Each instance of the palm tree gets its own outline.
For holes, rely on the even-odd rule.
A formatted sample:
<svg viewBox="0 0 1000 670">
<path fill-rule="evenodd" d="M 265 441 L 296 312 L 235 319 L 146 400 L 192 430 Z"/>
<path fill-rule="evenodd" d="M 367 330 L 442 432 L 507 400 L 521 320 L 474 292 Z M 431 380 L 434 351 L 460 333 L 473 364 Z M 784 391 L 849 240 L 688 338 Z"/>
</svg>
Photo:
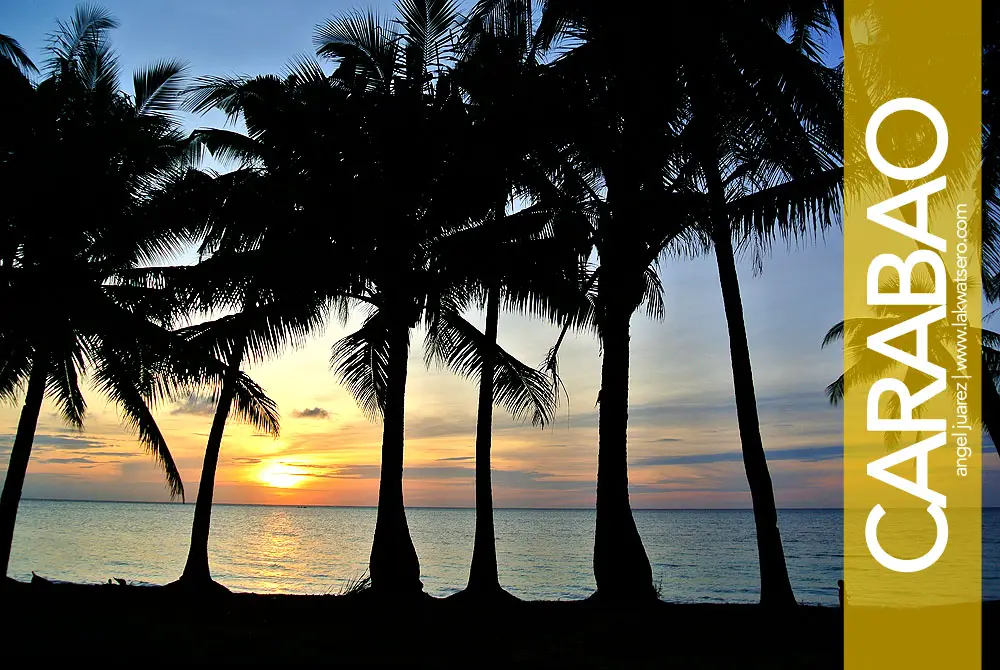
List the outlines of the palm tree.
<svg viewBox="0 0 1000 670">
<path fill-rule="evenodd" d="M 549 160 L 560 164 L 559 175 L 592 213 L 588 232 L 601 264 L 589 283 L 594 290 L 593 323 L 600 338 L 603 354 L 601 375 L 594 571 L 599 598 L 617 600 L 656 599 L 651 568 L 631 512 L 628 487 L 627 442 L 630 321 L 634 312 L 645 303 L 651 316 L 662 315 L 662 295 L 655 264 L 666 246 L 681 238 L 693 223 L 700 199 L 685 193 L 670 193 L 664 186 L 663 172 L 678 125 L 685 115 L 680 94 L 668 85 L 678 74 L 662 57 L 664 51 L 659 41 L 638 39 L 635 30 L 637 18 L 606 2 L 546 0 L 537 42 L 546 49 L 560 42 L 572 47 L 554 61 L 546 75 L 552 134 L 561 150 Z M 675 20 L 666 7 L 648 7 L 642 21 L 651 25 L 671 25 Z M 548 363 L 553 368 L 559 344 L 551 351 Z M 644 91 L 656 81 L 656 93 Z M 651 212 L 665 212 L 662 217 L 649 216 Z"/>
<path fill-rule="evenodd" d="M 284 266 L 287 272 L 293 272 L 294 261 L 301 261 L 302 255 L 289 256 L 289 245 L 273 244 L 281 251 L 277 254 L 267 238 L 283 234 L 280 226 L 288 220 L 266 215 L 258 209 L 255 220 L 273 226 L 253 248 L 234 254 L 225 242 L 210 234 L 209 239 L 215 241 L 215 255 L 193 267 L 172 269 L 169 289 L 184 296 L 179 300 L 193 312 L 207 314 L 223 305 L 238 305 L 236 313 L 181 329 L 176 332 L 193 346 L 224 361 L 227 369 L 216 402 L 216 408 L 207 444 L 197 497 L 188 557 L 178 585 L 196 588 L 221 587 L 211 579 L 208 555 L 208 546 L 216 471 L 226 423 L 232 414 L 262 431 L 277 437 L 279 428 L 277 412 L 245 413 L 236 395 L 244 374 L 239 368 L 247 361 L 256 363 L 276 355 L 287 346 L 301 346 L 309 334 L 319 330 L 325 322 L 328 301 L 322 294 L 300 286 L 294 295 L 279 286 L 271 287 L 257 278 Z M 254 186 L 255 190 L 242 193 L 235 189 L 229 191 L 218 214 L 224 215 L 237 198 L 260 195 L 261 179 L 240 180 L 242 186 Z M 238 225 L 243 219 L 231 221 L 210 215 L 212 226 Z M 245 215 L 248 209 L 239 205 L 236 215 Z M 218 178 L 229 182 L 235 173 Z M 200 254 L 211 252 L 203 243 Z"/>
<path fill-rule="evenodd" d="M 394 25 L 369 12 L 342 15 L 317 28 L 315 39 L 319 55 L 337 63 L 335 75 L 351 92 L 346 102 L 360 110 L 358 143 L 363 149 L 358 185 L 363 196 L 381 197 L 381 207 L 370 214 L 363 230 L 351 231 L 359 242 L 357 260 L 364 266 L 362 290 L 349 296 L 355 303 L 367 306 L 368 315 L 360 329 L 334 345 L 330 359 L 334 370 L 368 416 L 383 420 L 382 460 L 377 519 L 370 561 L 371 586 L 377 591 L 403 594 L 421 591 L 419 563 L 408 531 L 402 493 L 405 391 L 410 332 L 429 313 L 446 288 L 430 267 L 433 245 L 439 238 L 482 218 L 489 209 L 478 195 L 483 189 L 462 167 L 468 121 L 461 100 L 443 71 L 458 14 L 455 4 L 447 0 L 402 0 L 396 5 L 400 18 Z"/>
<path fill-rule="evenodd" d="M 458 317 L 467 300 L 451 305 L 443 318 L 435 318 L 428 336 L 427 363 L 438 361 L 479 382 L 476 436 L 476 531 L 468 585 L 463 593 L 480 597 L 510 597 L 500 586 L 496 552 L 491 473 L 493 410 L 495 403 L 538 426 L 550 422 L 557 398 L 556 390 L 548 385 L 544 375 L 520 363 L 496 345 L 501 307 L 551 318 L 579 297 L 577 272 L 589 249 L 586 241 L 572 245 L 569 236 L 581 227 L 565 223 L 574 213 L 541 167 L 534 148 L 547 139 L 539 134 L 531 109 L 537 97 L 540 63 L 533 43 L 534 21 L 530 0 L 481 0 L 464 23 L 460 40 L 460 59 L 451 75 L 467 97 L 479 160 L 476 170 L 484 184 L 492 184 L 494 207 L 487 221 L 444 240 L 437 250 L 447 266 L 438 270 L 449 274 L 485 312 L 485 332 L 481 334 Z M 531 199 L 535 203 L 507 216 L 511 200 Z"/>
<path fill-rule="evenodd" d="M 544 373 L 529 367 L 501 348 L 497 341 L 501 308 L 555 320 L 577 306 L 579 281 L 574 272 L 580 256 L 561 239 L 544 229 L 550 228 L 556 214 L 537 205 L 501 218 L 495 214 L 475 228 L 459 231 L 433 246 L 441 262 L 432 270 L 447 277 L 451 288 L 445 295 L 436 296 L 425 345 L 425 362 L 445 364 L 460 375 L 479 381 L 475 451 L 476 473 L 476 531 L 468 584 L 464 594 L 488 598 L 508 596 L 499 583 L 494 530 L 491 473 L 493 405 L 501 406 L 518 419 L 531 419 L 532 425 L 543 426 L 551 421 L 558 396 Z M 485 311 L 485 329 L 482 333 L 460 316 L 472 305 Z"/>
<path fill-rule="evenodd" d="M 1 167 L 11 189 L 1 211 L 8 231 L 0 292 L 5 315 L 0 332 L 0 397 L 12 401 L 26 384 L 24 400 L 0 502 L 0 556 L 6 571 L 20 497 L 43 398 L 50 395 L 63 419 L 76 428 L 82 428 L 87 406 L 79 385 L 84 375 L 121 410 L 124 422 L 164 470 L 171 497 L 184 495 L 182 482 L 166 442 L 152 415 L 152 405 L 184 395 L 218 379 L 221 367 L 166 331 L 176 314 L 170 299 L 157 291 L 128 285 L 127 277 L 135 268 L 172 250 L 178 238 L 172 228 L 154 223 L 148 215 L 147 194 L 184 160 L 185 144 L 172 115 L 182 81 L 183 65 L 168 60 L 136 73 L 133 97 L 119 92 L 116 59 L 106 36 L 118 23 L 102 8 L 82 5 L 53 35 L 47 76 L 31 92 L 30 128 L 24 130 L 33 140 L 5 156 Z M 242 403 L 253 411 L 260 399 L 259 388 L 240 388 Z M 46 173 L 57 185 L 59 197 L 53 197 L 32 181 Z M 80 167 L 80 156 L 87 156 L 85 170 Z"/>
<path fill-rule="evenodd" d="M 215 106 L 233 116 L 242 115 L 251 138 L 224 131 L 202 131 L 202 138 L 227 156 L 256 165 L 266 165 L 269 181 L 304 223 L 300 228 L 315 236 L 308 248 L 316 250 L 315 277 L 297 279 L 328 297 L 337 296 L 370 310 L 360 330 L 339 341 L 332 350 L 332 366 L 370 418 L 383 420 L 382 472 L 378 513 L 370 565 L 373 590 L 402 594 L 420 591 L 419 566 L 408 531 L 402 497 L 403 417 L 410 330 L 421 322 L 448 288 L 430 268 L 434 243 L 452 231 L 471 226 L 490 210 L 481 197 L 482 186 L 462 167 L 469 123 L 461 100 L 443 70 L 457 11 L 451 2 L 400 2 L 398 23 L 390 23 L 373 14 L 349 13 L 317 28 L 316 39 L 319 54 L 336 62 L 335 72 L 329 76 L 310 58 L 298 58 L 284 79 L 267 75 L 250 79 L 203 78 L 188 102 L 195 112 Z M 331 217 L 330 202 L 341 205 Z"/>
<path fill-rule="evenodd" d="M 799 237 L 837 222 L 842 174 L 839 163 L 842 111 L 838 77 L 818 61 L 813 35 L 829 30 L 828 16 L 822 3 L 799 3 L 793 10 L 735 2 L 726 4 L 725 18 L 698 24 L 706 30 L 694 30 L 684 52 L 692 59 L 681 69 L 693 113 L 682 135 L 684 146 L 703 182 L 709 205 L 707 234 L 715 251 L 729 333 L 736 406 L 745 467 L 753 505 L 760 565 L 762 604 L 791 605 L 795 604 L 782 548 L 773 491 L 761 437 L 733 240 L 755 243 L 766 250 L 775 236 Z M 773 27 L 783 25 L 790 18 L 796 32 L 784 40 Z M 691 168 L 685 163 L 679 173 Z"/>
<path fill-rule="evenodd" d="M 182 222 L 192 239 L 201 239 L 199 265 L 183 268 L 167 268 L 153 272 L 159 281 L 166 283 L 188 311 L 208 316 L 221 308 L 235 313 L 178 331 L 188 342 L 226 361 L 228 370 L 218 402 L 205 454 L 187 563 L 178 584 L 195 587 L 218 586 L 210 579 L 208 543 L 215 476 L 225 425 L 231 411 L 232 383 L 244 361 L 258 362 L 277 355 L 288 345 L 297 346 L 323 327 L 332 308 L 346 320 L 345 293 L 351 291 L 354 268 L 350 235 L 342 235 L 330 226 L 327 206 L 331 199 L 345 196 L 334 191 L 351 177 L 335 162 L 327 162 L 326 144 L 317 148 L 317 137 L 340 142 L 335 117 L 323 112 L 343 107 L 344 93 L 340 80 L 328 77 L 315 61 L 301 57 L 289 64 L 287 77 L 263 76 L 248 79 L 205 77 L 187 92 L 186 108 L 199 113 L 215 107 L 245 121 L 249 135 L 222 129 L 199 129 L 191 136 L 196 152 L 207 150 L 222 162 L 237 162 L 238 169 L 215 178 L 200 172 L 189 172 L 172 185 L 158 204 L 161 216 Z M 277 417 L 261 427 L 277 435 Z M 328 269 L 331 262 L 344 272 Z M 344 121 L 355 120 L 349 112 Z"/>
<path fill-rule="evenodd" d="M 821 9 L 797 7 L 795 15 L 779 2 L 760 6 L 740 0 L 703 3 L 681 24 L 667 11 L 649 14 L 643 20 L 669 31 L 662 44 L 645 44 L 636 38 L 632 24 L 601 3 L 548 1 L 541 34 L 547 39 L 560 34 L 574 46 L 562 61 L 585 95 L 597 96 L 591 104 L 599 113 L 610 110 L 618 123 L 590 119 L 586 137 L 577 145 L 586 146 L 603 175 L 611 217 L 629 222 L 629 229 L 619 223 L 614 233 L 597 238 L 601 258 L 598 307 L 605 322 L 622 323 L 627 306 L 602 303 L 600 295 L 622 295 L 621 285 L 639 294 L 638 279 L 671 235 L 686 245 L 690 241 L 679 233 L 685 222 L 698 221 L 697 229 L 716 247 L 733 357 L 739 423 L 762 557 L 762 602 L 794 602 L 780 548 L 772 491 L 760 437 L 731 236 L 738 224 L 766 243 L 773 230 L 801 230 L 804 218 L 828 210 L 840 175 L 821 160 L 830 144 L 828 120 L 839 110 L 828 76 L 812 59 L 812 32 L 823 25 Z M 602 376 L 602 454 L 607 446 L 615 453 L 616 506 L 627 511 L 627 480 L 624 465 L 625 391 L 613 390 L 617 419 L 606 425 L 603 420 L 609 407 Z M 600 472 L 595 575 L 628 572 L 641 582 L 615 591 L 646 592 L 646 562 L 636 548 L 631 559 L 616 554 L 610 542 L 601 547 Z M 805 100 L 810 117 L 827 123 L 811 138 L 785 110 Z M 619 325 L 616 334 L 602 332 L 606 366 L 613 379 L 623 367 L 608 348 L 607 336 L 627 342 Z M 632 222 L 655 210 L 674 219 L 647 232 Z M 640 548 L 631 519 L 619 512 L 616 532 L 632 539 L 617 544 Z M 796 30 L 789 41 L 775 32 L 790 15 Z M 653 81 L 658 82 L 655 96 L 644 91 Z M 612 128 L 606 137 L 594 133 L 594 129 Z"/>
</svg>

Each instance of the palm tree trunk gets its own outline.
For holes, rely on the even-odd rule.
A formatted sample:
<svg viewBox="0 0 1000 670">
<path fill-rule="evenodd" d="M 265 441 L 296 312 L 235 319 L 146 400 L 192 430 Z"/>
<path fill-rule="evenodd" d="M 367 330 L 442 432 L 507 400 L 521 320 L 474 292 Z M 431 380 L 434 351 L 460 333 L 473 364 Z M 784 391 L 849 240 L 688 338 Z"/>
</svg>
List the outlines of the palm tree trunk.
<svg viewBox="0 0 1000 670">
<path fill-rule="evenodd" d="M 13 446 L 11 452 L 6 477 L 0 499 L 0 550 L 2 554 L 3 576 L 7 572 L 16 522 L 17 512 L 31 452 L 35 432 L 45 392 L 48 370 L 46 353 L 36 351 Z"/>
<path fill-rule="evenodd" d="M 485 337 L 486 349 L 483 354 L 483 360 L 479 391 L 476 442 L 476 486 L 475 490 L 476 520 L 474 547 L 467 590 L 484 591 L 500 591 L 496 551 L 491 478 L 491 455 L 494 399 L 495 347 L 497 341 L 500 306 L 500 291 L 497 282 L 493 282 L 488 291 L 486 314 Z"/>
<path fill-rule="evenodd" d="M 599 289 L 604 312 L 601 333 L 603 351 L 602 382 L 599 397 L 599 440 L 594 561 L 594 572 L 600 598 L 612 600 L 655 598 L 651 567 L 632 515 L 628 494 L 627 443 L 630 322 L 631 310 L 622 298 L 621 285 L 611 264 L 602 260 L 602 279 Z"/>
<path fill-rule="evenodd" d="M 225 373 L 207 444 L 195 508 L 191 539 L 187 561 L 180 582 L 198 585 L 204 585 L 212 582 L 209 564 L 208 550 L 215 481 L 223 435 L 233 399 L 245 349 L 245 343 L 239 343 L 231 353 L 227 362 L 228 368 Z"/>
<path fill-rule="evenodd" d="M 419 563 L 408 529 L 405 513 L 402 486 L 404 443 L 404 417 L 409 339 L 409 324 L 402 319 L 393 324 L 389 334 L 388 353 L 387 394 L 383 427 L 382 457 L 377 518 L 369 566 L 372 589 L 392 595 L 422 592 Z"/>
<path fill-rule="evenodd" d="M 761 604 L 785 606 L 796 603 L 789 579 L 777 522 L 777 515 L 772 484 L 762 443 L 749 350 L 738 278 L 728 224 L 720 226 L 717 221 L 712 234 L 716 255 L 729 334 L 736 406 L 745 468 L 751 494 L 757 537 L 761 582 Z"/>
</svg>

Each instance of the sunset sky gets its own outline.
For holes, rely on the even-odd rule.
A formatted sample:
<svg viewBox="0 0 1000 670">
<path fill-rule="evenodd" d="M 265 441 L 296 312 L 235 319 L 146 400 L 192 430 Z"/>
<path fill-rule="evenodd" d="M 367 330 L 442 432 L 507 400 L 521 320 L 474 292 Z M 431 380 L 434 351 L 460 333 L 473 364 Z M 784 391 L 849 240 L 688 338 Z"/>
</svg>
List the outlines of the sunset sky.
<svg viewBox="0 0 1000 670">
<path fill-rule="evenodd" d="M 725 321 L 714 257 L 665 260 L 662 269 L 667 315 L 662 322 L 633 317 L 629 453 L 632 500 L 634 507 L 750 507 L 750 499 L 740 454 Z M 829 507 L 841 505 L 841 409 L 829 406 L 822 389 L 841 372 L 841 350 L 820 348 L 821 337 L 842 315 L 842 237 L 838 229 L 813 244 L 788 251 L 779 243 L 757 277 L 747 261 L 740 264 L 743 294 L 763 435 L 780 507 Z M 328 370 L 330 345 L 359 324 L 353 320 L 346 329 L 334 324 L 304 348 L 248 371 L 280 405 L 283 431 L 277 441 L 232 422 L 227 429 L 217 478 L 216 501 L 282 504 L 375 505 L 377 497 L 381 427 L 366 420 Z M 123 26 L 112 35 L 125 71 L 166 56 L 187 59 L 193 74 L 275 73 L 294 54 L 310 51 L 313 27 L 335 13 L 367 3 L 302 0 L 275 2 L 255 0 L 149 2 L 105 0 Z M 560 362 L 570 397 L 562 402 L 557 422 L 544 430 L 512 423 L 498 409 L 494 443 L 494 488 L 497 507 L 590 507 L 594 504 L 597 448 L 597 395 L 600 365 L 598 342 L 581 334 L 569 339 Z M 119 427 L 116 409 L 91 392 L 86 432 L 80 434 L 62 425 L 48 402 L 43 409 L 24 492 L 24 497 L 167 501 L 161 474 L 133 439 Z M 419 333 L 415 333 L 407 392 L 405 497 L 410 506 L 472 506 L 474 454 L 476 384 L 423 366 Z M 182 404 L 161 407 L 157 417 L 181 470 L 189 502 L 194 500 L 213 408 L 194 397 Z M 44 39 L 57 19 L 71 16 L 73 0 L 44 0 L 0 5 L 0 32 L 14 36 L 42 64 Z M 501 343 L 528 364 L 538 364 L 557 336 L 555 327 L 504 314 L 500 326 Z M 985 453 L 984 505 L 1000 505 L 1000 460 L 990 444 Z M 0 468 L 5 468 L 20 407 L 0 408 Z M 188 127 L 221 124 L 221 118 L 188 119 Z M 366 4 L 390 10 L 389 2 Z"/>
</svg>

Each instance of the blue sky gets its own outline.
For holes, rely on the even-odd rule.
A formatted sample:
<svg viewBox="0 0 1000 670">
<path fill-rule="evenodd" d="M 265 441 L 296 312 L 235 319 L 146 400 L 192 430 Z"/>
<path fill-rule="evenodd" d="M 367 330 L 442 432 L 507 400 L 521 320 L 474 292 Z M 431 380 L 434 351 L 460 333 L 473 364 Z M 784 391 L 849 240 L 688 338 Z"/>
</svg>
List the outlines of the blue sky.
<svg viewBox="0 0 1000 670">
<path fill-rule="evenodd" d="M 750 500 L 740 459 L 726 327 L 714 258 L 669 259 L 662 267 L 667 315 L 661 323 L 637 315 L 633 320 L 630 426 L 630 457 L 633 504 L 638 507 L 749 507 Z M 790 249 L 778 244 L 756 277 L 745 258 L 739 267 L 762 424 L 779 506 L 839 506 L 842 411 L 827 404 L 822 389 L 841 372 L 840 348 L 820 350 L 823 334 L 842 317 L 842 235 L 836 228 L 814 243 Z M 221 502 L 282 502 L 279 492 L 270 497 L 246 491 L 255 467 L 297 467 L 310 504 L 375 504 L 378 429 L 364 421 L 325 368 L 330 344 L 346 331 L 335 327 L 305 349 L 250 371 L 278 401 L 285 413 L 285 434 L 279 442 L 257 447 L 249 432 L 231 427 L 233 449 L 225 445 L 218 497 Z M 104 3 L 122 23 L 113 36 L 125 73 L 159 58 L 183 58 L 195 74 L 252 74 L 278 71 L 295 54 L 312 51 L 313 27 L 338 12 L 367 6 L 392 11 L 388 2 L 219 0 L 154 2 L 111 0 Z M 599 384 L 599 348 L 592 338 L 582 335 L 570 338 L 561 364 L 572 397 L 554 428 L 539 431 L 498 418 L 495 474 L 498 506 L 591 506 L 596 458 L 596 395 Z M 166 499 L 159 474 L 117 425 L 114 410 L 96 402 L 86 436 L 67 435 L 50 410 L 42 417 L 35 457 L 25 489 L 26 496 L 110 499 Z M 408 391 L 407 503 L 412 504 L 472 504 L 471 474 L 475 403 L 473 386 L 439 371 L 424 371 L 415 351 Z M 41 63 L 44 40 L 58 19 L 70 16 L 75 3 L 65 0 L 0 5 L 0 33 L 12 35 Z M 163 408 L 163 422 L 193 500 L 207 420 L 195 407 Z M 556 336 L 552 327 L 505 314 L 501 324 L 501 342 L 530 364 L 539 361 Z M 17 408 L 0 408 L 0 455 L 4 463 L 16 424 Z M 1000 478 L 996 454 L 989 448 L 986 504 L 1000 504 Z M 189 127 L 221 124 L 221 117 L 188 118 Z"/>
</svg>

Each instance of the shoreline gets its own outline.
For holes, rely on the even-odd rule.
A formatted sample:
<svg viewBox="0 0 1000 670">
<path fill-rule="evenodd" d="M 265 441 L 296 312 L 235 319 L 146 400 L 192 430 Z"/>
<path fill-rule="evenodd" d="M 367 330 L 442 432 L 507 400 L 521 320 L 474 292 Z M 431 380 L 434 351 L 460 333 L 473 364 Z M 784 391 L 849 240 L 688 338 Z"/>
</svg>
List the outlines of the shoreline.
<svg viewBox="0 0 1000 670">
<path fill-rule="evenodd" d="M 843 620 L 841 608 L 803 605 L 788 611 L 772 610 L 751 604 L 677 604 L 662 602 L 628 605 L 590 601 L 474 601 L 423 596 L 406 599 L 381 597 L 369 592 L 346 595 L 265 595 L 242 593 L 201 596 L 160 587 L 5 582 L 0 595 L 8 618 L 9 653 L 27 659 L 88 659 L 98 661 L 147 661 L 157 653 L 161 662 L 221 662 L 332 663 L 340 666 L 451 667 L 505 666 L 582 667 L 644 667 L 653 663 L 681 667 L 802 668 L 841 668 L 843 660 Z M 983 603 L 983 624 L 986 631 L 1000 619 L 1000 600 Z M 984 636 L 984 668 L 996 657 L 991 636 Z"/>
</svg>

